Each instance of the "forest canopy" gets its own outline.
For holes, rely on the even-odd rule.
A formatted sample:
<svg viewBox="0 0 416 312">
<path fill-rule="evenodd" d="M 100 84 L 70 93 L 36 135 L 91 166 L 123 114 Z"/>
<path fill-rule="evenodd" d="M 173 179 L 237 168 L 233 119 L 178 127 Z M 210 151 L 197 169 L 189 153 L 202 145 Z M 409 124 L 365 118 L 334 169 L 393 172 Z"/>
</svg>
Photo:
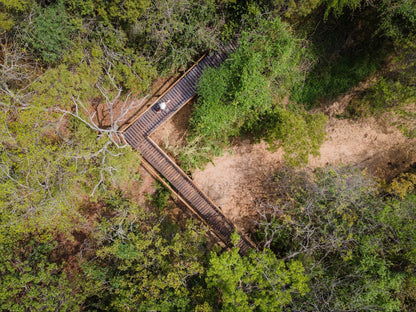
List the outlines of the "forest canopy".
<svg viewBox="0 0 416 312">
<path fill-rule="evenodd" d="M 277 0 L 242 1 L 186 0 L 0 0 L 0 311 L 416 311 L 416 173 L 413 167 L 384 182 L 365 171 L 347 165 L 319 168 L 314 173 L 304 167 L 310 156 L 317 156 L 324 139 L 327 119 L 321 107 L 370 77 L 374 82 L 352 100 L 342 118 L 351 119 L 378 115 L 388 110 L 396 114 L 395 124 L 408 138 L 416 136 L 414 105 L 416 96 L 416 0 L 315 0 L 299 1 Z M 253 203 L 253 221 L 248 235 L 259 247 L 242 257 L 237 247 L 223 249 L 203 225 L 191 218 L 179 221 L 172 217 L 172 210 L 178 206 L 167 189 L 158 185 L 156 193 L 138 204 L 133 195 L 143 180 L 139 173 L 140 157 L 124 141 L 120 130 L 127 117 L 141 105 L 154 84 L 186 70 L 200 57 L 230 43 L 237 47 L 220 67 L 205 70 L 198 86 L 185 145 L 172 153 L 185 172 L 203 167 L 239 140 L 265 141 L 272 151 L 283 148 L 286 163 L 278 170 L 270 170 L 264 196 Z"/>
</svg>

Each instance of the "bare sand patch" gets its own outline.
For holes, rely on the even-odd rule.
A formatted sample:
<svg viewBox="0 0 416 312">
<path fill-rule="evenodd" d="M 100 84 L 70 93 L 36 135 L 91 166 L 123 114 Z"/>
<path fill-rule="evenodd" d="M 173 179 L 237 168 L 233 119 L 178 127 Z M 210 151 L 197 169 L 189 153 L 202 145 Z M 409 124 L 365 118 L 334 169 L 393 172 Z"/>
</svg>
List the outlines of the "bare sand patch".
<svg viewBox="0 0 416 312">
<path fill-rule="evenodd" d="M 329 164 L 334 165 L 343 163 L 355 165 L 361 168 L 365 168 L 372 174 L 380 178 L 387 180 L 408 169 L 416 160 L 416 140 L 407 138 L 394 126 L 389 123 L 389 116 L 387 113 L 383 119 L 377 121 L 373 118 L 368 118 L 357 121 L 347 120 L 342 120 L 331 118 L 326 127 L 327 139 L 320 148 L 321 157 L 310 158 L 309 167 L 312 168 L 321 167 Z"/>
<path fill-rule="evenodd" d="M 310 158 L 307 168 L 311 170 L 329 165 L 348 164 L 367 170 L 377 177 L 387 180 L 406 170 L 416 162 L 416 139 L 407 138 L 393 125 L 394 117 L 387 113 L 380 118 L 365 118 L 360 120 L 342 119 L 338 118 L 344 111 L 355 93 L 367 87 L 372 81 L 364 83 L 329 105 L 321 109 L 329 118 L 326 128 L 327 137 L 320 149 L 320 156 Z M 271 172 L 278 170 L 284 163 L 282 149 L 273 153 L 267 150 L 267 144 L 263 142 L 255 144 L 248 140 L 239 142 L 219 157 L 213 159 L 214 164 L 208 164 L 204 170 L 195 170 L 192 175 L 194 181 L 223 211 L 241 230 L 250 226 L 248 221 L 253 214 L 253 200 L 266 195 L 265 184 Z M 156 143 L 163 147 L 165 142 L 182 144 L 189 124 L 189 119 L 192 109 L 191 102 L 157 130 L 152 136 Z"/>
<path fill-rule="evenodd" d="M 377 121 L 373 118 L 369 118 L 358 121 L 338 119 L 331 116 L 326 127 L 327 139 L 320 148 L 320 157 L 311 158 L 307 167 L 311 170 L 328 165 L 349 164 L 365 169 L 377 177 L 384 179 L 389 179 L 406 170 L 416 162 L 416 140 L 406 138 L 395 126 L 389 125 L 388 121 Z M 197 185 L 213 199 L 222 209 L 227 216 L 241 228 L 251 226 L 246 222 L 253 214 L 253 200 L 265 195 L 263 190 L 269 173 L 279 168 L 283 163 L 283 154 L 281 149 L 274 153 L 268 152 L 266 143 L 254 144 L 247 141 L 231 148 L 232 153 L 226 153 L 222 156 L 214 159 L 214 165 L 210 164 L 203 170 L 196 170 L 192 176 Z"/>
</svg>

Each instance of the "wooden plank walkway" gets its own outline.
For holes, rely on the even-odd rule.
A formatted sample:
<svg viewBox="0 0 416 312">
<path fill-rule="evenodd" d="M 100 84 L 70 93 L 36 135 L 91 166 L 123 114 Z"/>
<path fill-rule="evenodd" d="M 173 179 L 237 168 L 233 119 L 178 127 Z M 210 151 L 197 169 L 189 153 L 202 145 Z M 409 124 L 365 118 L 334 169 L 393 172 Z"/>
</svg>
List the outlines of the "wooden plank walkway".
<svg viewBox="0 0 416 312">
<path fill-rule="evenodd" d="M 195 94 L 198 82 L 205 67 L 215 67 L 221 64 L 226 58 L 228 53 L 235 48 L 231 45 L 203 58 L 192 68 L 165 94 L 158 101 L 135 120 L 123 133 L 125 140 L 141 153 L 142 157 L 156 169 L 178 192 L 194 210 L 200 219 L 204 221 L 211 229 L 228 247 L 232 247 L 230 236 L 236 229 L 232 223 L 210 199 L 193 182 L 169 156 L 160 149 L 155 142 L 153 142 L 149 136 L 155 130 L 165 121 L 170 118 L 186 104 Z M 240 248 L 240 253 L 245 254 L 249 248 L 256 248 L 255 244 L 246 237 L 240 233 L 241 238 L 237 246 Z M 167 111 L 158 111 L 158 103 L 163 102 L 167 103 Z"/>
</svg>

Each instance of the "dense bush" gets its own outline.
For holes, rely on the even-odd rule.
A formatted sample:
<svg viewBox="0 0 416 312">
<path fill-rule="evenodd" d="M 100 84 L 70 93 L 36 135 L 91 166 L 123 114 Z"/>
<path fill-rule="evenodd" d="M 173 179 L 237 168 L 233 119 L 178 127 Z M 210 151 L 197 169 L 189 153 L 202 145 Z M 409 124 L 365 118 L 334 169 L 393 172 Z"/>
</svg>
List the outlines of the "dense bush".
<svg viewBox="0 0 416 312">
<path fill-rule="evenodd" d="M 172 224 L 163 209 L 141 208 L 130 198 L 135 196 L 134 187 L 139 180 L 137 155 L 121 141 L 119 124 L 107 124 L 99 115 L 97 106 L 128 104 L 131 97 L 144 95 L 158 74 L 180 70 L 208 49 L 217 47 L 220 39 L 239 39 L 239 47 L 221 67 L 205 71 L 198 90 L 200 96 L 192 119 L 188 146 L 176 153 L 187 169 L 201 165 L 220 153 L 235 137 L 244 135 L 268 141 L 271 149 L 282 146 L 290 164 L 305 163 L 309 154 L 316 154 L 324 136 L 325 116 L 306 112 L 304 104 L 316 104 L 317 99 L 337 96 L 372 73 L 382 62 L 393 41 L 399 42 L 387 68 L 366 92 L 360 105 L 350 107 L 350 114 L 355 116 L 391 108 L 405 120 L 400 125 L 405 133 L 414 135 L 414 112 L 407 110 L 415 96 L 415 60 L 414 56 L 415 0 L 339 1 L 319 0 L 297 1 L 131 0 L 60 0 L 54 1 L 0 0 L 0 309 L 7 311 L 168 311 L 291 310 L 295 311 L 374 310 L 386 311 L 413 310 L 416 302 L 415 259 L 415 178 L 413 172 L 403 173 L 380 191 L 368 176 L 343 168 L 320 170 L 311 178 L 306 172 L 282 171 L 265 189 L 269 190 L 259 208 L 267 208 L 258 245 L 265 245 L 264 253 L 252 252 L 241 258 L 237 248 L 222 250 L 207 243 L 205 229 L 191 222 L 186 225 Z M 165 206 L 168 192 L 161 188 L 153 202 L 160 208 Z"/>
<path fill-rule="evenodd" d="M 71 45 L 73 35 L 80 27 L 80 20 L 72 19 L 66 12 L 65 7 L 62 1 L 60 1 L 56 4 L 45 8 L 35 7 L 35 16 L 32 23 L 29 23 L 27 33 L 22 39 L 45 64 L 56 64 L 61 61 L 65 52 Z"/>
<path fill-rule="evenodd" d="M 302 163 L 306 161 L 308 153 L 316 153 L 323 138 L 323 127 L 325 123 L 323 118 L 309 115 L 301 112 L 298 108 L 293 109 L 283 106 L 282 101 L 289 95 L 292 88 L 301 81 L 310 61 L 305 52 L 305 42 L 295 37 L 289 26 L 278 18 L 267 20 L 261 20 L 254 30 L 242 33 L 239 45 L 235 52 L 231 54 L 230 60 L 219 67 L 206 70 L 200 80 L 198 89 L 199 99 L 190 121 L 192 131 L 188 140 L 191 145 L 196 138 L 203 138 L 203 145 L 226 146 L 230 138 L 246 133 L 254 133 L 260 138 L 265 138 L 273 148 L 280 139 L 283 147 L 287 153 L 288 159 L 292 159 L 291 163 Z M 313 137 L 317 140 L 311 144 L 299 144 L 294 137 L 287 136 L 290 133 L 297 137 L 304 137 L 306 141 L 313 142 Z"/>
<path fill-rule="evenodd" d="M 414 291 L 413 285 L 415 234 L 414 230 L 415 198 L 411 195 L 403 200 L 380 197 L 374 180 L 361 172 L 347 167 L 319 169 L 314 176 L 307 176 L 304 172 L 282 171 L 277 174 L 273 185 L 274 197 L 269 197 L 268 203 L 261 203 L 258 208 L 263 214 L 264 238 L 281 258 L 301 260 L 311 279 L 310 287 L 311 291 L 305 298 L 297 298 L 293 301 L 292 308 L 297 311 L 313 310 L 318 306 L 320 311 L 364 310 L 370 305 L 372 310 L 389 311 L 402 311 L 406 305 L 410 310 L 415 301 L 408 295 Z M 399 301 L 400 295 L 407 298 Z"/>
</svg>

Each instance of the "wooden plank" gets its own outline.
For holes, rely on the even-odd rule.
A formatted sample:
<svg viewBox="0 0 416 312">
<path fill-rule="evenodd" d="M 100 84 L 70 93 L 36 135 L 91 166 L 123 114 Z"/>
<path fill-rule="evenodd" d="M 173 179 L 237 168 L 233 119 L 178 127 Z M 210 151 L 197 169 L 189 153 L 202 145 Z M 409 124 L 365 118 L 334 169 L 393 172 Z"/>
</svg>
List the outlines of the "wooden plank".
<svg viewBox="0 0 416 312">
<path fill-rule="evenodd" d="M 181 108 L 191 101 L 196 95 L 194 94 L 193 96 L 181 104 L 178 108 L 173 111 L 172 112 L 167 118 L 163 120 L 163 123 L 166 122 L 172 118 L 180 109 Z M 149 136 L 158 128 L 155 128 L 148 132 L 148 136 Z"/>
<path fill-rule="evenodd" d="M 187 73 L 193 69 L 206 55 L 208 53 L 204 53 L 196 62 L 195 64 L 194 64 L 181 76 L 166 90 L 154 101 L 153 100 L 153 104 L 149 106 L 149 107 L 144 113 L 139 115 L 132 120 L 127 124 L 123 125 L 120 127 L 120 131 L 126 131 L 135 121 L 139 119 L 141 115 L 142 115 L 150 109 L 151 109 L 154 104 L 156 103 L 171 89 L 184 77 L 188 74 Z"/>
<path fill-rule="evenodd" d="M 151 110 L 154 104 L 149 107 L 144 113 L 139 116 L 125 129 L 122 137 L 125 142 L 133 142 L 136 147 L 141 150 L 143 158 L 142 163 L 144 166 L 148 166 L 147 170 L 153 170 L 154 175 L 169 189 L 195 214 L 200 218 L 202 222 L 208 225 L 216 236 L 228 246 L 231 247 L 230 237 L 232 233 L 236 228 L 233 224 L 202 190 L 198 188 L 180 167 L 173 161 L 169 157 L 149 136 L 159 125 L 171 118 L 185 105 L 195 96 L 196 86 L 196 82 L 202 74 L 202 69 L 204 66 L 215 66 L 221 63 L 227 54 L 223 51 L 221 54 L 217 53 L 204 58 L 204 56 L 187 71 L 160 96 L 156 99 L 155 104 L 161 99 L 171 100 L 172 104 L 170 111 L 167 112 L 157 113 Z M 246 252 L 248 248 L 256 248 L 255 244 L 245 236 L 240 233 L 241 237 L 240 241 L 238 245 L 242 254 Z M 173 186 L 161 179 L 156 170 L 167 178 Z M 174 186 L 178 191 L 177 193 L 173 188 Z"/>
<path fill-rule="evenodd" d="M 233 224 L 223 213 L 221 210 L 217 208 L 217 207 L 203 191 L 195 184 L 192 181 L 180 167 L 173 163 L 172 165 L 174 165 L 179 172 L 191 182 L 193 187 L 200 192 L 200 194 L 204 196 L 207 202 L 211 204 L 214 208 L 214 211 L 221 215 L 225 220 L 231 224 Z M 149 142 L 153 145 L 153 147 L 157 149 L 164 157 L 169 158 L 160 148 L 149 136 L 148 138 Z M 254 248 L 256 248 L 256 245 L 251 241 L 247 239 L 248 240 L 250 245 Z"/>
<path fill-rule="evenodd" d="M 221 240 L 220 234 L 216 232 L 218 231 L 213 231 L 210 226 L 198 213 L 198 212 L 193 209 L 180 194 L 179 194 L 165 181 L 159 175 L 147 161 L 142 158 L 141 160 L 141 164 L 154 178 L 158 180 L 176 196 L 193 214 L 197 216 L 200 221 L 204 224 L 208 226 L 218 239 L 228 247 L 229 247 L 229 242 L 224 242 L 222 238 Z"/>
</svg>

